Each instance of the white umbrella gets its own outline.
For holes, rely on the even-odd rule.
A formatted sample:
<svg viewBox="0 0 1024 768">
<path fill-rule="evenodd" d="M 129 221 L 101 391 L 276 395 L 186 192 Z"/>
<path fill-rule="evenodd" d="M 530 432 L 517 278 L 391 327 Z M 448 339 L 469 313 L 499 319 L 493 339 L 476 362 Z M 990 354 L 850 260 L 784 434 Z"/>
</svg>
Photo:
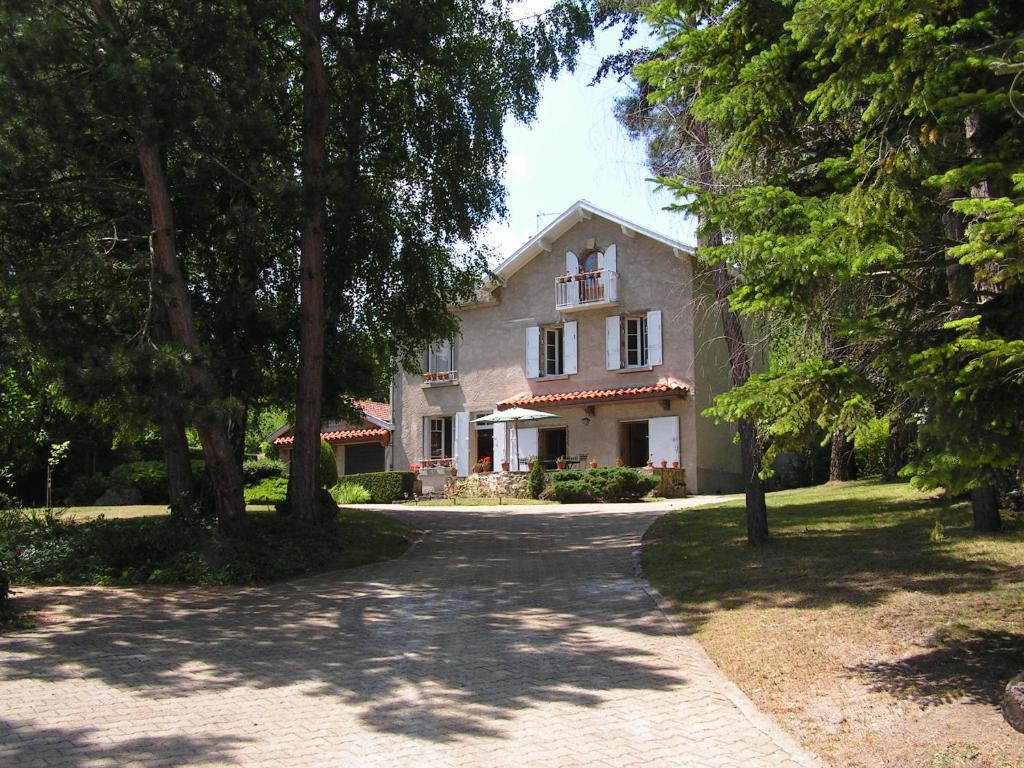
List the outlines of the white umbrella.
<svg viewBox="0 0 1024 768">
<path fill-rule="evenodd" d="M 505 423 L 513 423 L 516 434 L 516 470 L 520 470 L 519 455 L 519 432 L 518 427 L 520 421 L 534 421 L 557 418 L 557 415 L 518 407 L 498 411 L 475 419 L 474 423 L 488 424 Z M 506 442 L 506 449 L 505 454 L 507 458 L 510 451 L 508 429 L 505 434 Z"/>
</svg>

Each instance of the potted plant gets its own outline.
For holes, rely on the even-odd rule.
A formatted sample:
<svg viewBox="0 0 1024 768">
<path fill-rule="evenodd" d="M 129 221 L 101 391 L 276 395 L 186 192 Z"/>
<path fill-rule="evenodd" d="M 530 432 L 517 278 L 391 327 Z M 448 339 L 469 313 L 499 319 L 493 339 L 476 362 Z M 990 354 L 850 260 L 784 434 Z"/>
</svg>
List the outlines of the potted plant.
<svg viewBox="0 0 1024 768">
<path fill-rule="evenodd" d="M 660 465 L 662 469 L 667 469 L 668 465 L 668 461 L 666 460 L 661 460 Z"/>
<path fill-rule="evenodd" d="M 680 461 L 673 461 L 672 464 L 672 468 L 674 469 L 678 469 L 680 465 Z"/>
<path fill-rule="evenodd" d="M 564 456 L 559 456 L 556 460 L 556 466 L 558 470 L 564 470 L 566 466 L 566 461 Z"/>
<path fill-rule="evenodd" d="M 476 474 L 483 472 L 483 466 L 482 462 L 477 462 L 473 464 L 472 471 L 475 475 Z"/>
<path fill-rule="evenodd" d="M 452 478 L 457 477 L 458 471 L 456 466 L 452 465 L 450 468 L 450 474 Z"/>
<path fill-rule="evenodd" d="M 482 470 L 485 474 L 491 472 L 492 466 L 492 461 L 491 457 L 485 457 L 480 460 L 482 466 Z"/>
<path fill-rule="evenodd" d="M 619 467 L 623 467 L 624 463 L 623 459 L 619 458 L 616 462 L 616 466 Z"/>
<path fill-rule="evenodd" d="M 598 463 L 597 461 L 592 459 L 589 463 L 589 468 L 594 469 L 598 468 Z"/>
<path fill-rule="evenodd" d="M 510 463 L 508 460 L 504 460 L 501 462 L 501 466 L 502 472 L 508 473 L 510 469 Z"/>
</svg>

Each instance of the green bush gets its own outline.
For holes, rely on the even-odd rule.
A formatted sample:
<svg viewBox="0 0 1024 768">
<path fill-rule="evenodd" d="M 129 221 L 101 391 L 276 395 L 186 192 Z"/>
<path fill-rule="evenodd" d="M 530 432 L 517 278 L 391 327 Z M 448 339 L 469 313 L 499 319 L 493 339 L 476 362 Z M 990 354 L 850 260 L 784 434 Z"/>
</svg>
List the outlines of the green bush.
<svg viewBox="0 0 1024 768">
<path fill-rule="evenodd" d="M 552 498 L 563 503 L 580 503 L 594 501 L 615 502 L 640 500 L 658 485 L 658 478 L 641 474 L 634 469 L 621 467 L 602 467 L 583 471 L 567 470 L 555 472 L 552 477 Z"/>
<path fill-rule="evenodd" d="M 540 462 L 535 456 L 528 477 L 528 485 L 527 487 L 530 498 L 538 499 L 543 492 L 547 484 L 547 479 L 543 468 Z"/>
<path fill-rule="evenodd" d="M 79 476 L 72 482 L 67 497 L 67 504 L 71 506 L 84 506 L 91 505 L 111 487 L 111 481 L 108 475 L 101 473 Z"/>
<path fill-rule="evenodd" d="M 168 493 L 166 467 L 162 461 L 138 461 L 120 465 L 110 472 L 110 488 L 121 489 L 137 488 L 141 493 L 143 503 L 150 504 L 168 503 Z M 197 487 L 205 468 L 205 462 L 201 460 L 191 460 L 191 468 L 194 483 Z"/>
<path fill-rule="evenodd" d="M 246 459 L 242 466 L 244 481 L 246 486 L 256 485 L 265 479 L 284 476 L 285 466 L 282 462 L 275 459 L 264 458 Z"/>
<path fill-rule="evenodd" d="M 176 584 L 245 583 L 271 580 L 331 567 L 345 567 L 396 557 L 408 545 L 409 531 L 404 525 L 379 513 L 352 510 L 319 526 L 271 515 L 252 515 L 234 538 L 220 538 L 208 530 L 182 527 L 167 515 L 111 520 L 100 518 L 83 523 L 53 514 L 34 514 L 17 511 L 0 513 L 0 576 L 5 569 L 13 583 L 72 584 Z"/>
<path fill-rule="evenodd" d="M 266 478 L 255 485 L 245 488 L 244 495 L 246 504 L 274 504 L 284 501 L 287 495 L 288 481 L 287 477 L 276 476 Z"/>
<path fill-rule="evenodd" d="M 414 489 L 415 473 L 406 471 L 393 471 L 391 472 L 379 472 L 348 475 L 344 476 L 344 482 L 359 485 L 366 489 L 370 494 L 372 503 L 383 504 L 390 503 L 412 496 Z"/>
<path fill-rule="evenodd" d="M 326 441 L 321 439 L 320 444 L 320 458 L 319 475 L 321 487 L 329 489 L 335 486 L 338 482 L 338 478 L 336 458 L 335 452 L 332 446 Z"/>
<path fill-rule="evenodd" d="M 356 504 L 367 503 L 371 501 L 371 496 L 370 492 L 360 485 L 354 483 L 344 482 L 334 486 L 331 490 L 331 495 L 338 504 Z"/>
</svg>

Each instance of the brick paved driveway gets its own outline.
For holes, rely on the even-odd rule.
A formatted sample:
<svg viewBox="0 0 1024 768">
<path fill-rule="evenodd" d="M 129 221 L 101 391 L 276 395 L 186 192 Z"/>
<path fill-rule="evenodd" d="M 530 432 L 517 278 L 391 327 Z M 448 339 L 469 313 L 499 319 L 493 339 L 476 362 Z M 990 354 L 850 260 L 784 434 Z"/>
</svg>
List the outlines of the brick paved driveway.
<svg viewBox="0 0 1024 768">
<path fill-rule="evenodd" d="M 473 509 L 404 508 L 396 513 L 428 533 L 400 561 L 258 589 L 164 590 L 57 589 L 35 595 L 66 604 L 66 621 L 0 638 L 0 766 L 250 765 L 283 766 L 739 766 L 743 767 L 817 765 L 757 712 L 717 671 L 694 640 L 678 634 L 632 571 L 637 538 L 658 512 L 649 505 L 585 510 L 560 507 Z"/>
</svg>

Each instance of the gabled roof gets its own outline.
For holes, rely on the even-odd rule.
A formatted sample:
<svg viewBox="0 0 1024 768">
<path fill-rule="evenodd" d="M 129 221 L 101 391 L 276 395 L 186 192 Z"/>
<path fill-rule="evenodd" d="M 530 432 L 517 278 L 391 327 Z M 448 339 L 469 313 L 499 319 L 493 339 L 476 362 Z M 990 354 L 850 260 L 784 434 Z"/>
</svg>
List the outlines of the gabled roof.
<svg viewBox="0 0 1024 768">
<path fill-rule="evenodd" d="M 684 254 L 693 256 L 694 251 L 693 247 L 618 216 L 602 209 L 585 200 L 579 200 L 518 249 L 493 271 L 500 278 L 507 279 L 542 252 L 550 252 L 553 242 L 582 220 L 597 216 L 616 224 L 628 235 L 639 234 L 661 243 L 674 250 L 677 256 Z"/>
<path fill-rule="evenodd" d="M 395 429 L 391 421 L 391 404 L 365 400 L 357 400 L 353 403 L 361 410 L 364 418 L 364 424 L 360 425 L 337 422 L 324 422 L 321 428 L 321 438 L 331 443 L 385 436 Z M 267 437 L 267 441 L 275 445 L 290 445 L 295 441 L 291 433 L 292 424 L 284 424 Z"/>
</svg>

